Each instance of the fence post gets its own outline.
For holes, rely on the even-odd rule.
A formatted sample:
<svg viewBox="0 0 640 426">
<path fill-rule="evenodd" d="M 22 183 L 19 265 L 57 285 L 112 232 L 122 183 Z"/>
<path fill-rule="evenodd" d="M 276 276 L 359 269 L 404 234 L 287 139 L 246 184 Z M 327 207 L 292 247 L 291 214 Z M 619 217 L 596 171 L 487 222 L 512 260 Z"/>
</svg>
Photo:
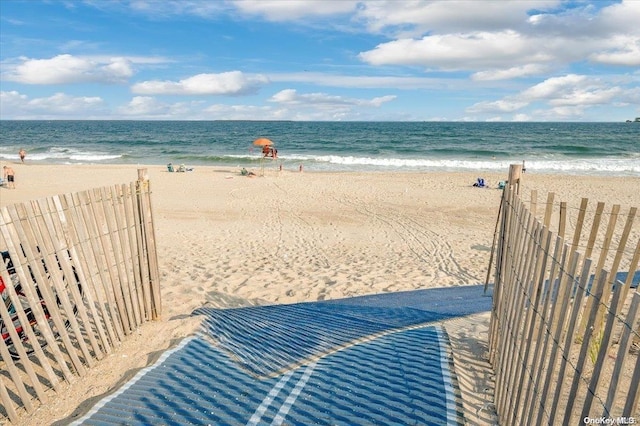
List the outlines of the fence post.
<svg viewBox="0 0 640 426">
<path fill-rule="evenodd" d="M 508 185 L 515 188 L 515 192 L 518 196 L 520 193 L 520 182 L 522 174 L 523 169 L 522 165 L 518 164 L 512 164 L 510 166 L 508 178 Z"/>
<path fill-rule="evenodd" d="M 150 184 L 148 177 L 147 169 L 138 169 L 137 193 L 139 198 L 140 217 L 147 248 L 146 252 L 149 268 L 150 287 L 151 293 L 151 319 L 159 319 L 162 309 L 160 291 L 158 262 L 157 257 L 155 231 L 152 213 L 150 193 L 151 195 Z"/>
<path fill-rule="evenodd" d="M 505 238 L 507 238 L 507 231 L 514 207 L 513 202 L 519 194 L 520 182 L 522 171 L 522 166 L 518 164 L 512 164 L 509 170 L 508 183 L 503 192 L 501 203 L 501 213 L 498 214 L 501 219 L 500 237 L 498 241 L 496 261 L 496 270 L 494 284 L 494 297 L 500 297 L 500 288 L 503 278 L 502 270 L 505 259 Z"/>
</svg>

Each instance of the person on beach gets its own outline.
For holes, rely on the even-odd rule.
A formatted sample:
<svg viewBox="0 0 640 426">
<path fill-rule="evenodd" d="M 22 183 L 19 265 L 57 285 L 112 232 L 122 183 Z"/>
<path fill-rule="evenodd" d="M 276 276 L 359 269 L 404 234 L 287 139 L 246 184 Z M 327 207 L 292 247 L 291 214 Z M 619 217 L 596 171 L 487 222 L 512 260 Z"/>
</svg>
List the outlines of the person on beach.
<svg viewBox="0 0 640 426">
<path fill-rule="evenodd" d="M 264 157 L 268 157 L 277 158 L 277 149 L 273 147 L 265 146 L 262 151 L 264 155 Z"/>
<path fill-rule="evenodd" d="M 15 173 L 12 167 L 7 166 L 3 166 L 4 176 L 7 182 L 7 187 L 10 189 L 15 189 Z"/>
<path fill-rule="evenodd" d="M 22 148 L 19 151 L 19 156 L 22 163 L 24 163 L 24 160 L 26 155 L 26 151 Z"/>
</svg>

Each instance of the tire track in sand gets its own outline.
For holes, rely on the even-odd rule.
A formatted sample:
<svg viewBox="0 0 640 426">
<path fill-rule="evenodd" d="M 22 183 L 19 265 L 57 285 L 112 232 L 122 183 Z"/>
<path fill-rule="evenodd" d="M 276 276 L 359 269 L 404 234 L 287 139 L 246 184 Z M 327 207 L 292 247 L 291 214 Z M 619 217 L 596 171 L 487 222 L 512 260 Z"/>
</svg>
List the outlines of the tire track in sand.
<svg viewBox="0 0 640 426">
<path fill-rule="evenodd" d="M 441 235 L 431 230 L 420 221 L 406 214 L 399 210 L 384 206 L 378 203 L 369 203 L 355 197 L 348 200 L 340 199 L 335 200 L 351 207 L 368 219 L 382 224 L 381 228 L 389 235 L 395 235 L 403 241 L 405 247 L 414 255 L 416 259 L 427 264 L 436 264 L 439 271 L 448 276 L 457 278 L 461 283 L 465 283 L 478 280 L 459 265 L 454 256 L 451 244 Z"/>
</svg>

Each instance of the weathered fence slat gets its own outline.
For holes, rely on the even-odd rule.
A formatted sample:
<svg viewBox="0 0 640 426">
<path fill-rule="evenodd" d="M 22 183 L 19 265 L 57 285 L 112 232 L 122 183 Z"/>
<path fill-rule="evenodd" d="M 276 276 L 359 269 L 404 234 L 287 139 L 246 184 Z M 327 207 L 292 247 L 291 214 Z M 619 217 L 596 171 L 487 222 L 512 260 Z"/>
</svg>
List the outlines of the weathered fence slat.
<svg viewBox="0 0 640 426">
<path fill-rule="evenodd" d="M 109 338 L 103 324 L 105 304 L 101 296 L 101 292 L 97 292 L 95 280 L 97 273 L 94 265 L 93 252 L 87 247 L 88 241 L 87 231 L 84 222 L 81 220 L 76 207 L 73 203 L 73 198 L 70 194 L 56 200 L 60 203 L 59 209 L 65 210 L 68 214 L 71 224 L 70 228 L 78 248 L 72 247 L 71 249 L 72 256 L 80 266 L 76 272 L 82 285 L 83 293 L 82 295 L 88 302 L 79 306 L 78 309 L 85 309 L 87 306 L 90 312 L 90 316 L 93 320 L 92 324 L 98 334 L 100 341 L 101 348 L 94 348 L 96 359 L 102 359 L 105 353 L 110 353 L 110 347 Z"/>
<path fill-rule="evenodd" d="M 162 311 L 162 307 L 159 280 L 159 275 L 155 233 L 151 199 L 151 182 L 144 177 L 144 172 L 139 171 L 139 178 L 137 182 L 137 194 L 139 194 L 141 218 L 142 227 L 144 231 L 144 238 L 148 251 L 148 256 L 146 256 L 148 260 L 149 268 L 148 274 L 150 279 L 150 284 L 152 307 L 152 319 L 158 319 Z"/>
<path fill-rule="evenodd" d="M 567 214 L 567 203 L 565 202 L 561 202 L 560 205 L 559 221 L 558 234 L 559 237 L 564 239 L 565 235 L 566 228 Z"/>
<path fill-rule="evenodd" d="M 611 385 L 608 391 L 604 409 L 602 415 L 607 417 L 611 415 L 612 409 L 616 394 L 618 382 L 620 378 L 622 368 L 631 346 L 632 341 L 631 337 L 632 329 L 631 327 L 624 327 L 620 338 L 618 351 L 612 374 L 611 375 Z M 624 324 L 634 324 L 636 323 L 639 310 L 640 300 L 640 293 L 635 293 L 626 319 Z M 625 284 L 625 286 L 620 290 L 623 295 L 622 299 L 624 300 L 626 292 L 625 288 L 629 286 Z"/>
<path fill-rule="evenodd" d="M 105 223 L 108 236 L 107 239 L 110 245 L 110 253 L 111 257 L 113 274 L 117 277 L 115 290 L 117 294 L 117 298 L 122 304 L 124 331 L 125 335 L 130 334 L 135 328 L 135 322 L 133 318 L 133 312 L 124 265 L 124 259 L 122 255 L 122 248 L 117 233 L 117 227 L 115 223 L 115 213 L 113 210 L 113 201 L 110 194 L 105 187 L 99 189 L 100 197 L 102 201 L 101 204 L 104 214 Z"/>
<path fill-rule="evenodd" d="M 554 324 L 558 322 L 557 313 L 557 303 L 567 281 L 563 279 L 563 271 L 565 267 L 568 248 L 564 243 L 563 238 L 557 235 L 552 264 L 547 282 L 547 298 L 544 310 L 541 314 L 541 318 L 542 324 L 540 332 L 542 335 L 542 341 L 538 340 L 532 369 L 535 373 L 535 377 L 532 382 L 531 391 L 525 401 L 526 406 L 524 411 L 523 418 L 529 419 L 527 424 L 531 424 L 537 404 L 538 400 L 543 399 L 540 388 L 542 387 L 541 383 L 542 373 L 546 370 L 552 367 L 547 364 L 549 360 L 548 355 L 551 337 L 553 333 Z"/>
<path fill-rule="evenodd" d="M 91 246 L 92 257 L 97 269 L 99 276 L 94 283 L 95 294 L 100 302 L 101 297 L 98 295 L 103 295 L 107 302 L 106 307 L 101 302 L 102 315 L 113 346 L 118 346 L 123 337 L 122 328 L 120 322 L 117 304 L 111 290 L 112 285 L 111 276 L 106 256 L 104 250 L 103 237 L 98 226 L 92 205 L 90 193 L 86 191 L 76 194 L 78 198 L 79 214 L 85 223 L 88 233 L 88 241 Z"/>
<path fill-rule="evenodd" d="M 522 339 L 517 337 L 522 335 L 522 331 L 526 316 L 522 315 L 527 305 L 531 301 L 528 297 L 527 289 L 530 285 L 530 279 L 534 262 L 536 247 L 534 243 L 535 239 L 540 237 L 542 230 L 538 223 L 528 220 L 529 226 L 525 232 L 531 232 L 534 238 L 529 239 L 529 244 L 527 248 L 528 255 L 523 266 L 527 271 L 523 278 L 510 285 L 516 297 L 512 308 L 507 311 L 508 318 L 504 323 L 505 327 L 509 330 L 509 334 L 505 333 L 501 343 L 500 342 L 503 377 L 497 385 L 497 389 L 510 388 L 516 379 L 517 375 L 517 369 L 520 363 L 510 362 L 510 354 L 516 354 L 520 355 L 522 351 Z M 500 406 L 505 408 L 505 404 L 512 403 L 507 397 L 511 398 L 514 393 L 502 393 L 501 402 Z"/>
<path fill-rule="evenodd" d="M 151 289 L 150 276 L 149 271 L 150 271 L 146 245 L 145 243 L 144 230 L 142 226 L 142 217 L 140 209 L 140 204 L 138 192 L 138 182 L 131 182 L 130 187 L 132 197 L 133 217 L 132 219 L 136 225 L 135 230 L 139 256 L 139 272 L 142 278 L 142 293 L 145 317 L 146 321 L 153 319 L 152 312 Z"/>
<path fill-rule="evenodd" d="M 36 274 L 36 279 L 44 280 L 41 262 L 33 252 L 34 244 L 25 237 L 20 238 L 22 226 L 16 206 L 8 206 L 6 209 L 13 223 L 10 231 L 8 226 L 3 228 L 8 232 L 5 236 L 5 241 L 10 252 L 15 255 L 14 267 L 21 283 L 26 283 L 22 287 L 31 312 L 35 319 L 46 342 L 50 345 L 54 343 L 55 339 L 46 319 L 44 311 L 36 292 L 31 277 L 31 273 Z M 19 303 L 14 303 L 23 331 L 25 331 L 37 358 L 44 369 L 47 377 L 55 389 L 59 389 L 60 381 L 51 367 L 25 312 L 17 296 L 13 299 Z M 54 350 L 54 356 L 59 363 L 62 356 L 59 350 Z M 24 347 L 20 338 L 13 340 L 14 346 Z M 7 289 L 11 288 L 10 284 Z"/>
<path fill-rule="evenodd" d="M 599 258 L 596 267 L 594 282 L 599 280 L 599 276 L 603 271 L 609 252 L 617 221 L 620 208 L 620 205 L 614 205 L 612 208 L 602 245 Z M 611 292 L 611 286 L 604 286 L 602 297 L 603 300 L 608 300 Z M 590 311 L 591 307 L 595 300 L 596 299 L 590 298 L 587 301 L 586 311 Z M 598 314 L 594 321 L 593 327 L 597 329 L 598 318 Z M 608 268 L 613 278 L 616 272 L 612 268 Z M 585 318 L 584 316 L 581 329 L 585 331 Z"/>
<path fill-rule="evenodd" d="M 82 306 L 82 297 L 79 292 L 75 278 L 78 268 L 70 264 L 68 244 L 64 240 L 68 230 L 64 229 L 62 221 L 56 219 L 57 215 L 54 207 L 42 199 L 30 206 L 34 209 L 28 216 L 39 218 L 38 223 L 32 224 L 31 229 L 39 228 L 34 235 L 36 242 L 45 254 L 45 262 L 49 267 L 51 282 L 56 291 L 56 298 L 49 301 L 45 300 L 48 306 L 55 306 L 61 304 L 70 328 L 73 332 L 88 365 L 92 367 L 93 361 L 82 335 L 76 314 L 79 314 L 83 324 L 89 324 L 89 321 L 81 308 L 79 312 L 77 306 Z M 62 339 L 67 342 L 67 352 L 71 357 L 74 366 L 80 375 L 84 375 L 86 370 L 77 355 L 67 333 L 61 332 Z M 57 330 L 65 330 L 65 326 L 60 323 Z M 52 309 L 53 314 L 57 315 L 58 309 Z M 45 283 L 43 290 L 48 291 L 48 287 Z"/>
<path fill-rule="evenodd" d="M 600 345 L 589 385 L 588 385 L 586 397 L 583 406 L 581 417 L 582 419 L 588 416 L 591 410 L 591 405 L 598 389 L 600 378 L 609 347 L 612 339 L 612 335 L 613 327 L 621 308 L 621 296 L 623 293 L 621 286 L 617 286 L 613 293 L 611 305 L 611 310 L 602 337 L 598 332 L 598 328 L 594 326 L 594 334 L 593 338 L 600 339 L 595 341 Z M 599 314 L 597 312 L 596 317 L 596 321 Z M 603 301 L 606 300 L 603 294 Z M 604 287 L 608 287 L 608 283 Z"/>
<path fill-rule="evenodd" d="M 117 328 L 119 332 L 120 340 L 122 340 L 124 335 L 129 335 L 130 329 L 126 308 L 122 294 L 121 283 L 119 276 L 115 270 L 117 262 L 114 257 L 114 252 L 118 248 L 113 246 L 113 242 L 108 225 L 106 215 L 103 204 L 105 202 L 99 189 L 95 189 L 88 193 L 93 214 L 99 231 L 102 253 L 105 263 L 105 269 L 109 277 L 106 292 L 114 297 L 117 314 L 115 317 L 119 319 Z"/>
<path fill-rule="evenodd" d="M 566 383 L 565 378 L 565 373 L 569 362 L 574 335 L 577 324 L 583 305 L 583 300 L 587 292 L 587 285 L 592 262 L 590 258 L 584 258 L 579 280 L 574 287 L 572 284 L 572 291 L 574 299 L 571 311 L 571 314 L 567 329 L 562 344 L 562 360 L 559 369 L 557 386 L 553 399 L 552 397 L 553 404 L 549 413 L 550 419 L 555 419 L 562 393 L 563 387 Z"/>
<path fill-rule="evenodd" d="M 592 225 L 591 231 L 589 236 L 585 253 L 584 252 L 585 257 L 591 258 L 593 250 L 598 234 L 600 224 L 605 206 L 605 202 L 598 202 L 596 208 Z"/>
<path fill-rule="evenodd" d="M 553 214 L 553 202 L 555 198 L 555 194 L 553 192 L 549 192 L 547 197 L 547 201 L 545 207 L 545 212 L 543 222 L 544 226 L 548 228 L 550 227 L 552 212 Z"/>
<path fill-rule="evenodd" d="M 135 222 L 133 218 L 132 198 L 133 194 L 130 191 L 130 187 L 124 184 L 116 188 L 120 195 L 121 203 L 122 218 L 125 237 L 127 244 L 128 255 L 131 261 L 131 286 L 132 298 L 135 304 L 134 307 L 136 314 L 136 320 L 138 324 L 142 324 L 146 319 L 144 312 L 144 307 L 142 291 L 143 286 L 140 267 L 140 255 L 136 241 L 135 228 Z"/>
<path fill-rule="evenodd" d="M 625 405 L 623 409 L 623 413 L 634 413 L 634 409 L 637 407 L 640 400 L 640 356 L 636 356 L 636 364 L 634 370 L 633 375 L 630 381 L 630 387 L 627 394 L 627 399 Z M 636 312 L 637 310 L 637 306 L 640 301 L 639 300 L 638 293 L 634 294 L 634 298 L 633 302 L 636 306 Z"/>
<path fill-rule="evenodd" d="M 500 299 L 505 301 L 500 306 L 496 300 L 496 317 L 500 319 L 500 326 L 503 327 L 502 331 L 499 335 L 500 341 L 500 348 L 504 348 L 507 343 L 513 343 L 515 346 L 516 341 L 508 337 L 514 334 L 511 328 L 515 322 L 503 320 L 505 317 L 509 316 L 514 312 L 511 308 L 513 302 L 510 302 L 507 297 L 507 294 L 511 294 L 513 288 L 505 287 L 504 291 L 505 297 Z M 498 369 L 496 381 L 496 386 L 504 386 L 506 381 L 510 381 L 510 372 L 506 368 L 511 366 L 506 360 L 504 352 L 500 350 L 497 354 Z M 502 259 L 502 264 L 506 265 L 510 260 L 509 255 L 511 254 L 506 249 L 503 253 L 499 252 Z M 511 233 L 505 233 L 505 237 L 501 239 L 501 249 L 509 243 L 508 239 L 511 237 Z M 506 399 L 507 395 L 503 395 L 496 402 L 497 405 L 503 406 L 508 403 Z M 508 204 L 512 203 L 514 191 L 509 191 L 505 202 Z M 496 292 L 494 288 L 494 296 Z"/>
<path fill-rule="evenodd" d="M 13 403 L 2 378 L 0 376 L 0 399 L 7 413 L 9 420 L 15 424 L 18 420 L 18 415 L 15 408 L 15 404 Z M 8 359 L 4 357 L 9 355 L 6 347 L 0 347 L 0 353 L 3 357 L 3 359 Z M 27 412 L 31 412 L 34 409 L 31 405 L 27 410 Z M 24 388 L 24 386 L 21 381 L 20 384 Z M 26 389 L 23 390 L 26 394 Z M 30 404 L 30 401 L 27 402 Z"/>
<path fill-rule="evenodd" d="M 578 247 L 580 243 L 581 236 L 588 205 L 589 200 L 586 198 L 582 198 L 576 223 L 574 231 L 574 234 L 572 242 L 570 257 L 571 257 Z"/>
<path fill-rule="evenodd" d="M 0 354 L 5 362 L 5 366 L 13 382 L 23 406 L 28 412 L 32 412 L 34 408 L 30 396 L 20 375 L 20 373 L 11 356 L 6 345 L 0 345 Z M 41 402 L 46 402 L 46 398 L 43 388 L 39 382 L 31 365 L 27 364 L 24 368 Z M 11 323 L 11 317 L 4 303 L 0 303 L 0 315 L 5 323 Z M 12 340 L 18 342 L 19 338 L 15 329 L 8 327 L 8 331 Z M 3 405 L 13 408 L 13 404 L 7 392 L 7 400 L 3 399 Z M 19 353 L 25 353 L 24 348 L 20 347 Z M 4 388 L 4 377 L 2 387 Z"/>
<path fill-rule="evenodd" d="M 534 424 L 538 425 L 543 424 L 543 418 L 546 410 L 552 383 L 558 384 L 558 380 L 553 380 L 554 373 L 556 373 L 558 365 L 558 360 L 557 358 L 562 340 L 563 331 L 565 326 L 570 303 L 575 282 L 576 271 L 579 260 L 579 254 L 572 251 L 568 273 L 563 275 L 559 297 L 560 307 L 557 319 L 553 325 L 553 340 L 554 344 L 551 345 L 551 352 L 549 356 L 546 373 L 542 386 L 540 401 L 537 410 L 537 415 Z M 551 416 L 546 419 L 550 420 Z M 529 418 L 533 419 L 533 415 Z"/>
<path fill-rule="evenodd" d="M 4 364 L 0 372 L 0 424 L 3 416 L 13 423 L 20 420 L 20 410 L 34 412 L 36 399 L 41 405 L 47 402 L 47 389 L 60 389 L 61 381 L 72 382 L 116 346 L 128 335 L 146 321 L 159 318 L 161 314 L 160 286 L 149 182 L 145 180 L 129 184 L 62 195 L 4 207 L 0 211 L 0 250 L 10 253 L 12 265 L 0 263 L 0 276 L 5 287 L 2 293 L 4 303 L 0 303 L 0 318 L 5 325 L 0 343 L 0 355 Z"/>
<path fill-rule="evenodd" d="M 505 316 L 510 316 L 513 311 L 512 307 L 516 300 L 510 300 L 507 298 L 507 304 L 508 305 L 495 314 L 501 319 L 501 326 L 504 327 L 501 334 L 497 334 L 500 338 L 501 347 L 508 342 L 508 336 L 512 334 L 510 328 L 513 323 L 505 319 Z M 504 353 L 500 352 L 496 354 L 497 358 L 497 365 L 499 365 L 496 380 L 496 386 L 502 386 L 507 376 L 505 369 L 509 365 L 504 358 Z M 496 404 L 503 404 L 503 400 L 497 400 Z M 511 289 L 507 288 L 505 292 L 510 294 Z"/>
<path fill-rule="evenodd" d="M 560 201 L 557 216 L 554 210 L 554 194 L 549 192 L 542 219 L 536 219 L 537 193 L 533 192 L 527 209 L 517 193 L 505 191 L 499 217 L 495 269 L 494 300 L 489 331 L 489 359 L 495 371 L 495 405 L 499 423 L 531 425 L 556 423 L 576 424 L 586 417 L 596 418 L 601 415 L 613 419 L 638 415 L 640 376 L 640 357 L 630 352 L 632 345 L 640 339 L 637 325 L 640 314 L 640 294 L 635 290 L 631 301 L 628 297 L 640 260 L 640 241 L 629 251 L 629 238 L 640 234 L 636 223 L 637 207 L 630 208 L 623 228 L 617 225 L 621 209 L 619 205 L 612 206 L 606 226 L 601 228 L 606 205 L 600 201 L 589 213 L 589 199 L 582 198 L 575 222 L 567 203 Z M 627 272 L 623 283 L 617 279 L 620 268 Z M 554 217 L 558 217 L 557 229 L 552 231 L 550 227 Z M 583 232 L 587 225 L 591 228 L 582 244 Z"/>
</svg>

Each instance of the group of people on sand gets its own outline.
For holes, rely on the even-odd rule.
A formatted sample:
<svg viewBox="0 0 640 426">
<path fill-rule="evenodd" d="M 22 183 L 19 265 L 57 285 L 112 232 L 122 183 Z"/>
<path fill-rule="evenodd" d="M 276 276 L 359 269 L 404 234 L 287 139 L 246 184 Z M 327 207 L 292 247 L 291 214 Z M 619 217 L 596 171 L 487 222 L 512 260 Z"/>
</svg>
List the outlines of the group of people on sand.
<svg viewBox="0 0 640 426">
<path fill-rule="evenodd" d="M 268 157 L 277 158 L 277 152 L 278 152 L 276 148 L 270 145 L 264 145 L 262 151 L 264 157 Z"/>
<path fill-rule="evenodd" d="M 184 172 L 193 171 L 194 169 L 193 167 L 189 168 L 184 165 L 185 164 L 180 164 L 180 165 L 176 167 L 171 163 L 167 163 L 167 168 L 168 172 Z"/>
<path fill-rule="evenodd" d="M 15 189 L 15 170 L 10 166 L 5 165 L 3 168 L 3 177 L 6 182 L 7 189 Z M 24 162 L 26 155 L 26 151 L 21 147 L 18 154 L 22 164 Z"/>
</svg>

